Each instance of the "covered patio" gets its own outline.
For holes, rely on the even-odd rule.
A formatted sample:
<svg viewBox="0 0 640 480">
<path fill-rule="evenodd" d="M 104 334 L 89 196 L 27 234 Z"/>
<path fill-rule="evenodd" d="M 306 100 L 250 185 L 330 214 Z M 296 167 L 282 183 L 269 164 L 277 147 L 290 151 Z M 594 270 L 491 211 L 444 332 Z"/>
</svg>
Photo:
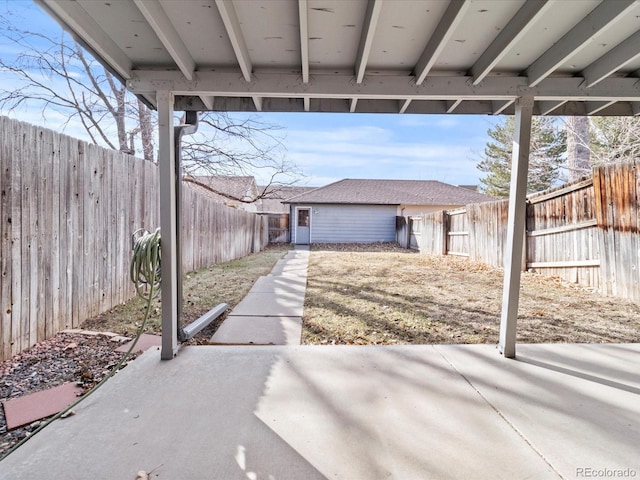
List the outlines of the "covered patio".
<svg viewBox="0 0 640 480">
<path fill-rule="evenodd" d="M 0 464 L 3 478 L 134 479 L 138 471 L 152 472 L 150 478 L 169 479 L 459 479 L 636 478 L 640 473 L 640 378 L 637 365 L 640 345 L 519 345 L 518 360 L 504 360 L 490 345 L 440 346 L 360 347 L 184 347 L 174 361 L 161 363 L 158 349 L 147 351 L 76 409 L 76 415 L 50 425 Z"/>
<path fill-rule="evenodd" d="M 163 343 L 161 351 L 149 351 L 84 403 L 71 418 L 55 422 L 1 463 L 7 478 L 133 478 L 140 469 L 162 478 L 600 478 L 639 475 L 640 415 L 639 345 L 519 345 L 516 356 L 517 318 L 524 225 L 524 211 L 532 115 L 635 115 L 640 112 L 640 3 L 636 0 L 515 1 L 489 0 L 414 1 L 410 0 L 223 0 L 192 2 L 141 0 L 115 2 L 37 0 L 49 12 L 140 98 L 158 110 L 161 188 L 163 273 Z M 180 300 L 177 156 L 180 135 L 191 130 L 174 132 L 174 112 L 203 110 L 423 114 L 516 114 L 500 341 L 498 346 L 331 347 L 179 347 L 177 337 Z"/>
<path fill-rule="evenodd" d="M 162 298 L 163 360 L 177 355 L 181 296 L 179 219 L 177 213 L 180 200 L 180 137 L 196 132 L 198 111 L 212 111 L 515 115 L 508 232 L 505 248 L 505 274 L 499 351 L 507 358 L 516 356 L 516 330 L 532 115 L 635 115 L 640 113 L 640 45 L 640 0 L 576 0 L 568 3 L 549 0 L 450 0 L 446 1 L 380 0 L 210 0 L 202 2 L 176 2 L 169 0 L 130 0 L 118 2 L 96 2 L 89 0 L 35 0 L 138 97 L 158 111 L 163 273 Z M 184 110 L 186 125 L 174 126 L 175 110 Z"/>
</svg>

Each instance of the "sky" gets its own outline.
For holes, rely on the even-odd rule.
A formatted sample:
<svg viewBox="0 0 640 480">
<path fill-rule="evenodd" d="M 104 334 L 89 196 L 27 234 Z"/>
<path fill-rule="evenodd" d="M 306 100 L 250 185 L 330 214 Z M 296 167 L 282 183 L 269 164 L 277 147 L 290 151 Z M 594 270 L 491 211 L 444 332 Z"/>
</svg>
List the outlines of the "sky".
<svg viewBox="0 0 640 480">
<path fill-rule="evenodd" d="M 279 126 L 277 134 L 281 139 L 287 160 L 296 165 L 301 172 L 300 185 L 321 186 L 345 178 L 403 179 L 436 180 L 455 185 L 478 185 L 482 173 L 476 167 L 488 139 L 487 130 L 499 121 L 496 117 L 477 115 L 418 115 L 307 113 L 253 113 L 257 120 Z M 17 26 L 39 31 L 51 35 L 59 35 L 60 27 L 35 5 L 25 0 L 0 0 L 0 15 L 6 16 L 9 10 L 14 13 L 8 17 Z M 87 139 L 87 135 L 80 126 L 59 113 L 49 112 L 43 116 L 40 105 L 32 104 L 13 112 L 0 110 L 0 114 L 10 116 L 32 124 L 40 125 L 78 138 Z M 15 49 L 3 42 L 0 46 L 0 53 L 5 60 L 16 54 Z M 0 71 L 0 90 L 16 82 L 5 72 Z M 255 172 L 258 182 L 264 181 L 259 172 Z M 239 117 L 247 114 L 234 113 Z"/>
</svg>

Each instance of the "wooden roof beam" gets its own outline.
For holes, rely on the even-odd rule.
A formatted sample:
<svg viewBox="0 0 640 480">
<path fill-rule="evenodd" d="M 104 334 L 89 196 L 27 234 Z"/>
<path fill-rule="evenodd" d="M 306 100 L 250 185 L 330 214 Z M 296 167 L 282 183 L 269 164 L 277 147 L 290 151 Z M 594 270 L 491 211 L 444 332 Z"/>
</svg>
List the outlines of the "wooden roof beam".
<svg viewBox="0 0 640 480">
<path fill-rule="evenodd" d="M 539 115 L 545 116 L 548 115 L 555 110 L 566 103 L 567 103 L 567 99 L 562 101 L 541 101 L 537 102 L 539 111 Z"/>
<path fill-rule="evenodd" d="M 592 63 L 583 70 L 582 74 L 585 79 L 585 87 L 591 87 L 622 68 L 629 63 L 640 58 L 640 31 L 632 35 L 601 57 Z"/>
<path fill-rule="evenodd" d="M 470 3 L 468 0 L 452 0 L 443 16 L 440 20 L 433 34 L 429 40 L 423 52 L 414 69 L 415 81 L 418 86 L 424 81 L 451 37 L 462 18 Z"/>
<path fill-rule="evenodd" d="M 132 62 L 126 55 L 92 17 L 75 1 L 36 0 L 38 4 L 55 18 L 59 19 L 61 24 L 68 25 L 76 34 L 76 39 L 89 50 L 95 53 L 96 58 L 101 58 L 110 66 L 113 72 L 123 80 L 131 79 Z"/>
<path fill-rule="evenodd" d="M 585 112 L 587 116 L 591 116 L 597 114 L 608 107 L 616 103 L 616 101 L 597 101 L 593 102 L 587 101 L 585 104 Z"/>
<path fill-rule="evenodd" d="M 368 60 L 373 42 L 375 32 L 382 8 L 383 0 L 369 0 L 368 3 L 358 49 L 355 65 L 356 83 L 362 83 L 365 73 Z"/>
<path fill-rule="evenodd" d="M 473 83 L 475 86 L 482 81 L 490 72 L 495 66 L 522 37 L 526 34 L 537 19 L 546 11 L 547 7 L 554 2 L 550 0 L 528 0 L 524 4 L 502 30 L 471 68 L 470 73 L 474 78 Z"/>
<path fill-rule="evenodd" d="M 299 27 L 300 41 L 301 66 L 302 78 L 304 83 L 308 83 L 309 79 L 309 44 L 308 21 L 308 0 L 298 0 Z M 304 111 L 308 111 L 306 107 Z"/>
<path fill-rule="evenodd" d="M 600 4 L 533 63 L 526 71 L 530 87 L 536 86 L 572 56 L 587 46 L 598 33 L 610 27 L 635 7 L 638 0 L 618 0 L 614 1 L 605 1 Z"/>
</svg>

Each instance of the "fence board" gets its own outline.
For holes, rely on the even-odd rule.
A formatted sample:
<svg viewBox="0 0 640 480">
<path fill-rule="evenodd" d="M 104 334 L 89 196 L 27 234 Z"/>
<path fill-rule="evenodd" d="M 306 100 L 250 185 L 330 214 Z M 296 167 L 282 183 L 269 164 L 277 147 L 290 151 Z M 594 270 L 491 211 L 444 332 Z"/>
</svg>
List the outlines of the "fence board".
<svg viewBox="0 0 640 480">
<path fill-rule="evenodd" d="M 11 150 L 12 140 L 11 136 L 12 132 L 6 125 L 6 119 L 0 118 L 0 164 L 1 168 L 0 175 L 0 252 L 8 252 L 8 255 L 0 255 L 0 358 L 11 356 L 12 322 L 13 299 L 12 292 L 12 256 L 13 252 L 12 241 L 13 237 L 12 214 L 13 207 L 12 203 L 13 195 L 12 159 Z"/>
<path fill-rule="evenodd" d="M 131 298 L 135 293 L 128 276 L 131 247 L 130 235 L 138 228 L 155 229 L 159 222 L 159 179 L 156 165 L 121 153 L 102 149 L 68 137 L 6 118 L 0 117 L 0 264 L 0 308 L 0 361 L 8 358 L 65 328 L 78 327 L 85 320 Z M 266 218 L 220 205 L 187 187 L 182 212 L 186 248 L 182 251 L 184 271 L 201 268 L 261 250 L 268 240 L 268 227 Z"/>
<path fill-rule="evenodd" d="M 531 196 L 527 206 L 527 231 L 523 264 L 544 274 L 556 276 L 587 286 L 601 289 L 603 293 L 617 295 L 632 299 L 640 295 L 637 286 L 640 280 L 638 253 L 640 245 L 637 234 L 640 226 L 638 215 L 638 199 L 640 188 L 636 163 L 603 167 L 594 171 L 593 179 L 582 179 L 572 184 Z M 508 201 L 497 201 L 466 206 L 466 215 L 459 209 L 445 213 L 450 225 L 444 227 L 449 253 L 468 253 L 470 259 L 499 267 L 503 266 L 508 214 Z M 414 222 L 414 230 L 421 232 L 412 234 L 412 241 L 425 253 L 438 254 L 426 237 L 437 235 L 434 230 L 441 230 L 443 226 L 436 221 L 437 215 L 429 214 Z"/>
</svg>

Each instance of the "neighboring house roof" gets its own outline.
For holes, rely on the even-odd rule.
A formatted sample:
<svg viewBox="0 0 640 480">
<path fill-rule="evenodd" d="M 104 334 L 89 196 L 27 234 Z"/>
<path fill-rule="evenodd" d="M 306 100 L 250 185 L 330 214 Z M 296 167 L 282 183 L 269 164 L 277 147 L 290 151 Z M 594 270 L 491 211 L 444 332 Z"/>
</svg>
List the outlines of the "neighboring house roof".
<svg viewBox="0 0 640 480">
<path fill-rule="evenodd" d="M 251 212 L 257 212 L 260 207 L 260 203 L 257 186 L 254 177 L 250 176 L 184 176 L 183 181 L 191 185 L 204 195 L 210 198 L 217 203 L 220 203 L 230 207 Z"/>
<path fill-rule="evenodd" d="M 266 195 L 262 199 L 262 206 L 261 211 L 265 213 L 289 213 L 289 209 L 288 205 L 282 204 L 283 200 L 309 192 L 318 188 L 318 187 L 279 186 L 278 186 L 269 185 L 271 186 L 259 186 L 258 189 L 261 195 L 264 195 L 266 190 Z"/>
<path fill-rule="evenodd" d="M 432 180 L 381 180 L 359 179 L 345 179 L 288 199 L 283 203 L 301 204 L 299 203 L 316 204 L 322 203 L 331 204 L 366 204 L 389 205 L 462 205 L 496 200 L 494 198 L 468 189 Z"/>
<path fill-rule="evenodd" d="M 189 181 L 214 194 L 214 196 L 221 196 L 231 200 L 250 202 L 255 200 L 257 196 L 257 188 L 254 176 L 193 176 L 185 178 L 185 181 Z"/>
</svg>

